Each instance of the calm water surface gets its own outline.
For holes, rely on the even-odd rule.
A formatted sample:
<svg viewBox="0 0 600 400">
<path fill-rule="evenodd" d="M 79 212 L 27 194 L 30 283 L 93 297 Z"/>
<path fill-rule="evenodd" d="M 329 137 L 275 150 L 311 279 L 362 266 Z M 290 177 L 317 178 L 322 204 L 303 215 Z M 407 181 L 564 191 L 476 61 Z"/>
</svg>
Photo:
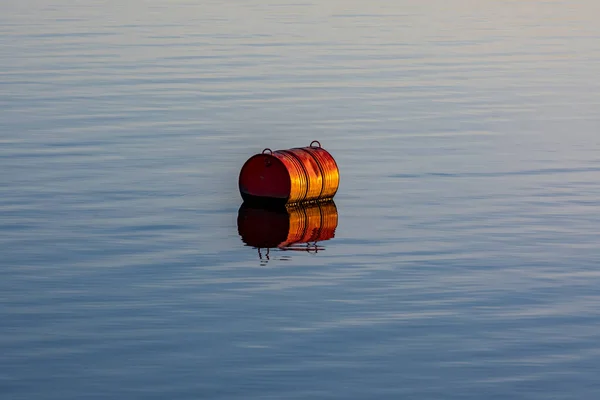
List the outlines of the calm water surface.
<svg viewBox="0 0 600 400">
<path fill-rule="evenodd" d="M 600 392 L 600 112 L 600 3 L 594 0 L 518 1 L 262 1 L 30 1 L 0 3 L 0 394 L 7 399 L 595 399 Z M 245 245 L 237 231 L 241 203 L 236 177 L 244 161 L 265 147 L 280 149 L 307 145 L 316 138 L 336 157 L 343 178 L 335 203 L 338 215 L 336 235 L 313 251 L 258 250 Z"/>
</svg>

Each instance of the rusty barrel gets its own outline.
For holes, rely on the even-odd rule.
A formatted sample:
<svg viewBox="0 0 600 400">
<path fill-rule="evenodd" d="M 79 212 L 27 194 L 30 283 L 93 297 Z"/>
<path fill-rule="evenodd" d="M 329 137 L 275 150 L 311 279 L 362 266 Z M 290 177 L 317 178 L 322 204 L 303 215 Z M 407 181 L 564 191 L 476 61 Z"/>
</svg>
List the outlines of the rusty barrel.
<svg viewBox="0 0 600 400">
<path fill-rule="evenodd" d="M 280 202 L 286 204 L 324 200 L 333 198 L 337 191 L 339 184 L 339 172 L 336 162 L 329 152 L 322 148 L 318 141 L 314 141 L 307 147 L 273 151 L 266 149 L 248 159 L 241 169 L 239 179 L 239 188 L 243 199 L 247 201 L 268 200 Z"/>
<path fill-rule="evenodd" d="M 333 201 L 303 204 L 287 207 L 264 207 L 251 203 L 243 203 L 238 212 L 238 232 L 243 242 L 250 246 L 258 248 L 279 248 L 285 250 L 295 249 L 299 244 L 313 244 L 333 238 L 338 224 L 338 215 L 336 206 Z"/>
</svg>

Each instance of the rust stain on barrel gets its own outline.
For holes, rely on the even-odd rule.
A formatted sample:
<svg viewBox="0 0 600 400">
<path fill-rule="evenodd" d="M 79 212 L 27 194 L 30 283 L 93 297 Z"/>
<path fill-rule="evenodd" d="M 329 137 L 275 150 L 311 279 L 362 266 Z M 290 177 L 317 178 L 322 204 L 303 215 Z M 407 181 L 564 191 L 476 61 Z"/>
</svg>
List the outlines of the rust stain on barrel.
<svg viewBox="0 0 600 400">
<path fill-rule="evenodd" d="M 255 198 L 276 199 L 288 204 L 325 200 L 333 198 L 338 189 L 340 180 L 338 166 L 330 153 L 323 149 L 318 141 L 313 141 L 310 146 L 276 151 L 265 149 L 262 154 L 258 154 L 250 158 L 241 169 L 239 180 L 239 186 L 241 194 L 244 199 Z"/>
</svg>

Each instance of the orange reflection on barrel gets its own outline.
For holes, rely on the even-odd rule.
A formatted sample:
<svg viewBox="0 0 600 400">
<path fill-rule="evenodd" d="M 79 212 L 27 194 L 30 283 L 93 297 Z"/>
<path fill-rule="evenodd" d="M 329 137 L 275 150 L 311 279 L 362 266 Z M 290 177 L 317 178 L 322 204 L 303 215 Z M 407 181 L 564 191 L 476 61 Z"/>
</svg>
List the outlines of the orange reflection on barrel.
<svg viewBox="0 0 600 400">
<path fill-rule="evenodd" d="M 328 240 L 334 237 L 338 222 L 338 216 L 337 209 L 333 201 L 312 204 L 273 208 L 266 208 L 244 203 L 240 208 L 238 214 L 238 230 L 243 242 L 250 246 L 258 248 L 278 248 L 284 250 L 317 250 L 317 242 Z"/>
</svg>

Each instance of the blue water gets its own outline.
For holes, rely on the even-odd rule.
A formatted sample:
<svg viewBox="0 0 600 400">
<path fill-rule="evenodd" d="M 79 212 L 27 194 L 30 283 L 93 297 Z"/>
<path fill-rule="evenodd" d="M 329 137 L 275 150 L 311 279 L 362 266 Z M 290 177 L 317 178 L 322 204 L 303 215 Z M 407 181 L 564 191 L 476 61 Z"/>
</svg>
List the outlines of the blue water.
<svg viewBox="0 0 600 400">
<path fill-rule="evenodd" d="M 600 394 L 600 137 L 600 4 L 595 0 L 515 1 L 278 1 L 30 1 L 0 3 L 0 396 L 5 399 L 594 399 Z M 245 245 L 238 233 L 238 171 L 246 160 L 266 147 L 277 149 L 304 146 L 316 139 L 336 158 L 341 173 L 335 238 L 320 243 L 321 251 L 260 250 Z"/>
</svg>

